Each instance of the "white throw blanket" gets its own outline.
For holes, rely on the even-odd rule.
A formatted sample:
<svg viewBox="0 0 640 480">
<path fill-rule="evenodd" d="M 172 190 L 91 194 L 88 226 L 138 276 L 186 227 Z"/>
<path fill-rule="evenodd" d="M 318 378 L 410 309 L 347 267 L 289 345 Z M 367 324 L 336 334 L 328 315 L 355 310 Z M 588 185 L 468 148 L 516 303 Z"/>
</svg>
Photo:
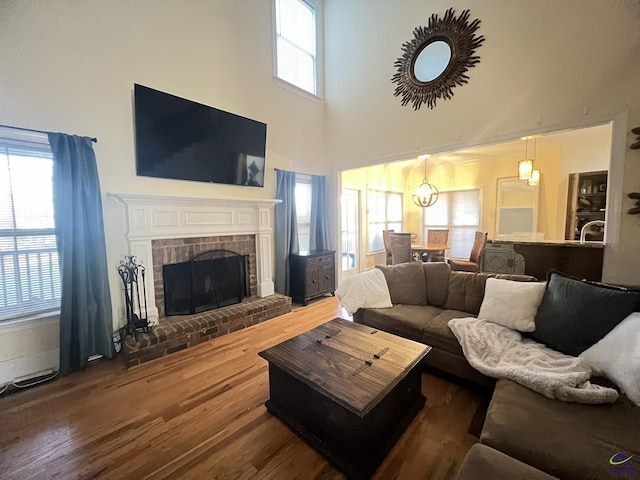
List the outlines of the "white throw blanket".
<svg viewBox="0 0 640 480">
<path fill-rule="evenodd" d="M 377 268 L 376 268 L 357 274 L 344 280 L 335 292 L 341 304 L 351 316 L 360 308 L 385 308 L 392 307 L 388 286 L 384 275 L 381 270 Z"/>
<path fill-rule="evenodd" d="M 591 371 L 589 366 L 582 358 L 565 355 L 529 339 L 524 339 L 519 332 L 488 321 L 469 317 L 449 320 L 448 325 L 460 343 L 466 358 L 475 369 L 488 376 L 495 378 L 508 378 L 549 398 L 567 401 L 590 404 L 615 402 L 619 396 L 615 390 L 590 383 Z"/>
</svg>

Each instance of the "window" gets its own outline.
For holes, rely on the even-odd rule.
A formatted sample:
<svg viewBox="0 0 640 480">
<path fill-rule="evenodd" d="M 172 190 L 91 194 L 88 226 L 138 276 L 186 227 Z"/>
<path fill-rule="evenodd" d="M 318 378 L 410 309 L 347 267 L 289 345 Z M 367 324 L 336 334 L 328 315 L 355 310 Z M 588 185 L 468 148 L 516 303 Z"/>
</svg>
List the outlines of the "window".
<svg viewBox="0 0 640 480">
<path fill-rule="evenodd" d="M 347 188 L 343 188 L 341 198 L 341 214 L 342 224 L 341 228 L 342 250 L 342 271 L 356 270 L 358 261 L 357 257 L 359 249 L 358 243 L 359 241 L 359 234 L 358 230 L 359 218 L 358 212 L 360 208 L 360 194 L 359 190 Z"/>
<path fill-rule="evenodd" d="M 0 321 L 59 309 L 61 296 L 60 275 L 54 225 L 52 186 L 53 159 L 46 136 L 28 134 L 30 141 L 25 141 L 19 133 L 10 136 L 0 133 Z"/>
<path fill-rule="evenodd" d="M 382 235 L 382 231 L 388 229 L 392 229 L 397 232 L 401 232 L 403 227 L 402 221 L 403 217 L 402 205 L 403 201 L 403 197 L 401 193 L 391 192 L 371 189 L 368 193 L 368 253 L 384 250 L 384 245 Z"/>
<path fill-rule="evenodd" d="M 308 251 L 310 243 L 310 223 L 311 209 L 312 187 L 309 178 L 297 176 L 296 180 L 295 195 L 299 251 Z"/>
<path fill-rule="evenodd" d="M 449 228 L 449 243 L 451 247 L 447 255 L 456 258 L 468 258 L 474 241 L 475 232 L 480 229 L 480 189 L 440 192 L 437 202 L 433 206 L 424 209 L 424 234 L 423 238 L 427 238 L 427 232 L 429 228 Z"/>
<path fill-rule="evenodd" d="M 316 10 L 308 3 L 301 0 L 275 0 L 276 48 L 276 75 L 281 79 L 313 94 L 317 95 L 316 32 Z"/>
</svg>

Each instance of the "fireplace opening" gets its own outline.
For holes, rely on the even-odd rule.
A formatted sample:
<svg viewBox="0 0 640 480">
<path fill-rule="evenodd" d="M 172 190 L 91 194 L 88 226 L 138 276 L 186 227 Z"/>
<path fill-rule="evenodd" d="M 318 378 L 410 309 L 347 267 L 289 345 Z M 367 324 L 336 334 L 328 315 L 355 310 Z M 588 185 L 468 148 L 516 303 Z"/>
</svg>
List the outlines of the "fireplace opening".
<svg viewBox="0 0 640 480">
<path fill-rule="evenodd" d="M 248 281 L 248 255 L 244 255 L 228 250 L 211 250 L 200 254 L 185 262 L 163 265 L 163 275 L 165 306 L 165 315 L 184 315 L 193 314 L 241 302 L 249 290 Z"/>
</svg>

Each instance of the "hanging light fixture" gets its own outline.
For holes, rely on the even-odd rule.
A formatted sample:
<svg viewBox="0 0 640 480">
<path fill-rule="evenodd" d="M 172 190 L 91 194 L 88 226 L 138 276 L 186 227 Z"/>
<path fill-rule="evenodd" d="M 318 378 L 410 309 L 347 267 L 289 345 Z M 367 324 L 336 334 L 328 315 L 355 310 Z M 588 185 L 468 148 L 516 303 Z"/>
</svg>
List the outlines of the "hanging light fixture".
<svg viewBox="0 0 640 480">
<path fill-rule="evenodd" d="M 430 155 L 422 155 L 417 158 L 424 159 L 424 174 L 423 181 L 414 192 L 412 196 L 412 200 L 416 205 L 424 208 L 429 207 L 436 203 L 439 193 L 436 187 L 428 182 L 426 171 L 426 162 Z"/>
<path fill-rule="evenodd" d="M 530 178 L 527 181 L 528 186 L 534 186 L 539 185 L 540 181 L 540 170 L 538 169 L 532 169 Z M 533 160 L 535 163 L 536 153 L 536 139 L 534 139 L 534 149 Z"/>
<path fill-rule="evenodd" d="M 530 179 L 532 174 L 533 168 L 533 161 L 530 159 L 528 159 L 528 138 L 530 137 L 525 137 L 525 159 L 518 162 L 518 178 L 521 180 L 526 180 Z"/>
</svg>

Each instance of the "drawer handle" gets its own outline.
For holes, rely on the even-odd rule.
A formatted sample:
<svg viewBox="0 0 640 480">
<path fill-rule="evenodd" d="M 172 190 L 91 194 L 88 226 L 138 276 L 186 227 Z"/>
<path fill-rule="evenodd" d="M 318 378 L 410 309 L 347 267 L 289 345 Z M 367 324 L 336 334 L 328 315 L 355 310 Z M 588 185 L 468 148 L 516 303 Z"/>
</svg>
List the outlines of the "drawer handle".
<svg viewBox="0 0 640 480">
<path fill-rule="evenodd" d="M 317 281 L 318 280 L 314 279 L 313 278 L 312 283 L 317 283 Z"/>
</svg>

